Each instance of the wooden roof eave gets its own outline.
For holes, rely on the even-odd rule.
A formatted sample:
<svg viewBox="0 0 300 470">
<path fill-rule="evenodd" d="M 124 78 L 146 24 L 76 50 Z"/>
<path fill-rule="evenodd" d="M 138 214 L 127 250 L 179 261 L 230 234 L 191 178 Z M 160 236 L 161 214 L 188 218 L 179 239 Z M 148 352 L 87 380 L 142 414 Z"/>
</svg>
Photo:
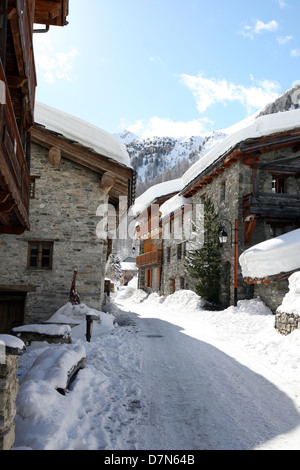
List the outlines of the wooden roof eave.
<svg viewBox="0 0 300 470">
<path fill-rule="evenodd" d="M 66 20 L 69 13 L 69 0 L 36 0 L 35 5 L 35 9 L 34 22 L 38 24 L 43 24 L 49 26 L 64 26 L 68 24 Z"/>
<path fill-rule="evenodd" d="M 62 156 L 71 161 L 102 175 L 107 172 L 115 175 L 116 179 L 112 192 L 121 195 L 128 195 L 128 181 L 133 179 L 133 169 L 127 167 L 123 164 L 116 161 L 111 158 L 101 155 L 92 149 L 84 146 L 79 143 L 67 138 L 62 135 L 35 124 L 32 130 L 31 135 L 32 141 L 48 149 L 55 147 L 59 148 L 62 152 Z"/>
</svg>

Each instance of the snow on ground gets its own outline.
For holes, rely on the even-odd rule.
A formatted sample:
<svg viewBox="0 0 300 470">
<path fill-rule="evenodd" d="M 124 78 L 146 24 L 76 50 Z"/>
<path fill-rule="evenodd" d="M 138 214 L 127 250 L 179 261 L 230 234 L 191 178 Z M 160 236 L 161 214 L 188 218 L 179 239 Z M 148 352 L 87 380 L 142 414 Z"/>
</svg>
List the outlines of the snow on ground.
<svg viewBox="0 0 300 470">
<path fill-rule="evenodd" d="M 165 299 L 157 294 L 146 295 L 131 282 L 129 286 L 120 290 L 107 305 L 107 313 L 99 312 L 102 322 L 96 324 L 90 344 L 85 340 L 83 322 L 69 348 L 85 348 L 87 360 L 65 396 L 58 393 L 51 382 L 38 375 L 34 378 L 27 374 L 34 362 L 48 350 L 50 356 L 55 356 L 58 346 L 45 343 L 33 343 L 19 360 L 19 372 L 20 388 L 17 405 L 15 450 L 27 449 L 42 450 L 138 450 L 231 449 L 235 450 L 254 449 L 300 449 L 300 364 L 299 360 L 300 332 L 296 331 L 288 336 L 282 336 L 274 330 L 274 315 L 259 299 L 240 301 L 237 307 L 230 307 L 223 311 L 204 311 L 200 297 L 190 291 L 179 291 Z"/>
</svg>

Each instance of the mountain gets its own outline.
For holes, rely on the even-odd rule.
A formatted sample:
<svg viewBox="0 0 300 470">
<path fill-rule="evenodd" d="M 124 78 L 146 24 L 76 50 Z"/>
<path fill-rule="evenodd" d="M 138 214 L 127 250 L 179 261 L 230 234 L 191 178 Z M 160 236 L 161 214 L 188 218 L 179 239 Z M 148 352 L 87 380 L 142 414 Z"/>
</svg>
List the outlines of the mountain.
<svg viewBox="0 0 300 470">
<path fill-rule="evenodd" d="M 275 101 L 271 103 L 253 115 L 226 129 L 215 131 L 198 136 L 193 136 L 184 138 L 162 137 L 155 137 L 142 139 L 126 130 L 118 134 L 113 134 L 125 145 L 130 157 L 131 163 L 137 174 L 137 186 L 136 195 L 137 197 L 153 185 L 162 182 L 181 177 L 186 170 L 196 161 L 212 149 L 215 145 L 240 128 L 245 126 L 254 119 L 262 115 L 286 111 L 300 107 L 300 83 L 278 97 Z"/>
</svg>

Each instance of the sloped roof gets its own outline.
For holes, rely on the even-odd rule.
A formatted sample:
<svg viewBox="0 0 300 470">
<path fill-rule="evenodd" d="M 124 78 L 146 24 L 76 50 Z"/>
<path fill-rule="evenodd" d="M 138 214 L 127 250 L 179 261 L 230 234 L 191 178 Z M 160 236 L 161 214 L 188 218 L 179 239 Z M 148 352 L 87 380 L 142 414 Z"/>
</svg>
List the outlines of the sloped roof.
<svg viewBox="0 0 300 470">
<path fill-rule="evenodd" d="M 90 149 L 127 167 L 132 168 L 129 155 L 125 148 L 118 139 L 111 134 L 79 118 L 41 103 L 37 102 L 35 106 L 35 122 L 43 126 L 47 129 L 62 135 L 67 138 L 72 140 Z"/>
<path fill-rule="evenodd" d="M 225 138 L 221 143 L 217 145 L 209 152 L 201 158 L 188 169 L 182 178 L 183 194 L 185 189 L 195 180 L 208 168 L 212 165 L 219 159 L 231 152 L 238 144 L 251 139 L 256 139 L 291 130 L 300 129 L 300 109 L 266 115 L 256 118 L 250 124 Z"/>
</svg>

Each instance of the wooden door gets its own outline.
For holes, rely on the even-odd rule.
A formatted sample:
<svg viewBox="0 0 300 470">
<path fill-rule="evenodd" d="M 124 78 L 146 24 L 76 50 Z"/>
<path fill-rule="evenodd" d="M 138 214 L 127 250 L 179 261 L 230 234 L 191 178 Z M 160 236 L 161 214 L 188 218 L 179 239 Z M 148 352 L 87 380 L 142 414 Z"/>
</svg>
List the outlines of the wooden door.
<svg viewBox="0 0 300 470">
<path fill-rule="evenodd" d="M 12 328 L 19 326 L 24 324 L 24 310 L 26 294 L 22 293 L 0 292 L 0 334 L 10 334 Z"/>
</svg>

